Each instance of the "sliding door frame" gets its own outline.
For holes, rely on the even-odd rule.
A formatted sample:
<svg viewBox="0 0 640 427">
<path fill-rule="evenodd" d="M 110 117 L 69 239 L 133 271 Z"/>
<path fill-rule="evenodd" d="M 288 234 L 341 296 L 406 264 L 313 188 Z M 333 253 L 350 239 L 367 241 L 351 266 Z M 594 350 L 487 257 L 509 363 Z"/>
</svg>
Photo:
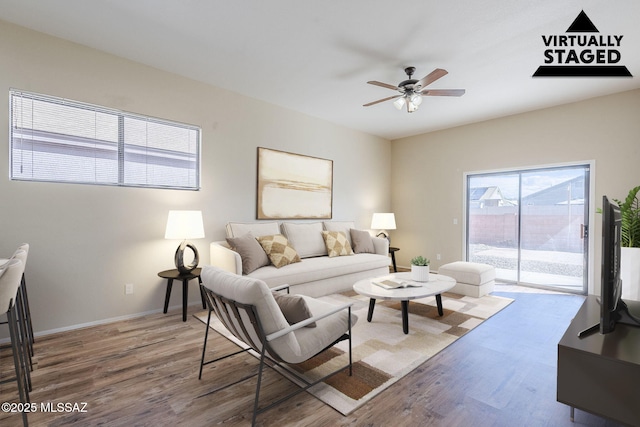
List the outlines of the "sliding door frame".
<svg viewBox="0 0 640 427">
<path fill-rule="evenodd" d="M 463 172 L 463 181 L 462 202 L 464 218 L 462 226 L 462 259 L 468 261 L 469 254 L 467 253 L 468 243 L 468 229 L 469 213 L 467 204 L 468 194 L 468 179 L 470 175 L 480 175 L 485 174 L 525 172 L 543 169 L 547 169 L 582 166 L 587 166 L 589 170 L 588 176 L 589 176 L 587 187 L 588 195 L 588 218 L 589 224 L 587 244 L 586 274 L 587 282 L 587 294 L 596 294 L 594 278 L 595 270 L 595 255 L 594 251 L 596 238 L 595 215 L 596 210 L 595 203 L 595 160 L 587 160 L 585 161 L 567 162 L 532 166 L 485 170 Z M 520 243 L 518 249 L 520 252 Z"/>
</svg>

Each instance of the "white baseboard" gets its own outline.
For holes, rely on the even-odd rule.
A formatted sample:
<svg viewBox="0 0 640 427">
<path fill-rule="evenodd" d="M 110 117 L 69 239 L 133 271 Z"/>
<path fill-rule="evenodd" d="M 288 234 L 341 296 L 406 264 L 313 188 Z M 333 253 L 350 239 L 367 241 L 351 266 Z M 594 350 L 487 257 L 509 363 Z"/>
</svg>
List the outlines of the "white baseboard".
<svg viewBox="0 0 640 427">
<path fill-rule="evenodd" d="M 144 312 L 110 318 L 100 320 L 96 321 L 73 325 L 65 327 L 47 330 L 34 333 L 35 338 L 36 337 L 44 336 L 61 332 L 65 332 L 100 325 L 131 319 L 151 314 L 161 313 L 164 310 L 161 308 Z M 182 309 L 182 304 L 169 307 L 168 311 L 176 309 Z M 0 343 L 8 343 L 10 338 L 5 338 L 0 341 Z M 200 305 L 202 304 L 199 300 L 197 303 L 189 304 L 189 306 Z"/>
</svg>

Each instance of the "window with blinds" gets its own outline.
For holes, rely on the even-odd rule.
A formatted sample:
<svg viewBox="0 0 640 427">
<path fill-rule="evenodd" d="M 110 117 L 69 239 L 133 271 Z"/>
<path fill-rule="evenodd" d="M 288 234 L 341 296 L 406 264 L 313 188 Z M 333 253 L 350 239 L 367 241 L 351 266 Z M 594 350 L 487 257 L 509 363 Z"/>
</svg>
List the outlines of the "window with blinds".
<svg viewBox="0 0 640 427">
<path fill-rule="evenodd" d="M 134 114 L 55 97 L 12 90 L 10 94 L 10 171 L 12 180 L 40 181 L 197 190 L 200 182 L 200 128 L 193 126 Z"/>
</svg>

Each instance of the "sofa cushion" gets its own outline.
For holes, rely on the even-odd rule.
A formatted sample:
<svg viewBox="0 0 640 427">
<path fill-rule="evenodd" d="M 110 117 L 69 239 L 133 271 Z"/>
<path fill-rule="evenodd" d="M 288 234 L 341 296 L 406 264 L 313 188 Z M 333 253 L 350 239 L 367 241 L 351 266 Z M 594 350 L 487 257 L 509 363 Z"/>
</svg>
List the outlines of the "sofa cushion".
<svg viewBox="0 0 640 427">
<path fill-rule="evenodd" d="M 277 222 L 244 223 L 233 222 L 229 222 L 226 226 L 227 237 L 239 237 L 251 232 L 253 236 L 258 237 L 266 235 L 280 234 L 280 229 Z"/>
<path fill-rule="evenodd" d="M 263 267 L 252 272 L 249 276 L 263 280 L 271 287 L 283 284 L 288 284 L 292 286 L 310 282 L 325 280 L 342 276 L 346 276 L 366 271 L 384 269 L 388 272 L 389 259 L 388 255 L 370 254 L 354 254 L 356 255 L 330 258 L 328 256 L 320 257 L 307 258 L 298 263 L 291 264 L 283 268 L 278 269 L 271 265 Z M 377 275 L 382 275 L 386 273 L 381 273 Z M 353 284 L 351 282 L 349 289 Z"/>
<path fill-rule="evenodd" d="M 276 268 L 280 268 L 286 265 L 298 262 L 302 261 L 301 260 L 296 251 L 290 244 L 286 237 L 281 234 L 274 234 L 276 235 L 261 236 L 257 238 L 259 243 L 263 248 L 272 263 Z"/>
<path fill-rule="evenodd" d="M 353 252 L 357 253 L 375 253 L 373 241 L 369 232 L 362 230 L 351 229 L 350 232 Z"/>
<path fill-rule="evenodd" d="M 317 256 L 327 256 L 327 250 L 322 236 L 323 226 L 322 222 L 308 223 L 296 223 L 286 222 L 281 225 L 283 234 L 289 241 L 296 250 L 300 258 L 305 258 Z"/>
<path fill-rule="evenodd" d="M 329 257 L 333 257 L 350 255 L 354 255 L 354 254 L 344 232 L 340 231 L 323 231 L 322 235 L 325 241 L 325 243 L 328 254 Z"/>
<path fill-rule="evenodd" d="M 350 229 L 355 228 L 355 221 L 323 221 L 324 230 L 329 231 L 340 231 L 344 232 L 350 245 L 353 247 L 350 234 Z"/>
<path fill-rule="evenodd" d="M 288 323 L 292 325 L 312 317 L 311 312 L 305 300 L 302 296 L 274 292 L 273 294 L 276 302 L 280 308 Z M 314 322 L 305 327 L 316 327 L 316 323 Z"/>
<path fill-rule="evenodd" d="M 238 253 L 240 255 L 242 262 L 242 272 L 245 276 L 258 268 L 269 265 L 270 261 L 265 251 L 261 245 L 251 233 L 248 233 L 240 237 L 231 237 L 226 239 L 231 249 Z"/>
</svg>

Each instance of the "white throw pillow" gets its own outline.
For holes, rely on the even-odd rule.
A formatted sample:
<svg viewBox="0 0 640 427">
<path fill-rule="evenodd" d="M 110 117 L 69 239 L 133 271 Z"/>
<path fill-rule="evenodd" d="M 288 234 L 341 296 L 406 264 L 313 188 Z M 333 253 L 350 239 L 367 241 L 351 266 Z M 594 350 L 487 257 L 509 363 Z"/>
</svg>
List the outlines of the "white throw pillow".
<svg viewBox="0 0 640 427">
<path fill-rule="evenodd" d="M 255 237 L 261 237 L 259 236 L 279 234 L 280 232 L 279 226 L 277 222 L 244 223 L 231 222 L 226 225 L 226 237 L 234 238 L 232 237 L 240 237 L 250 233 Z"/>
<path fill-rule="evenodd" d="M 282 232 L 296 250 L 300 258 L 304 258 L 327 255 L 327 250 L 322 236 L 323 226 L 321 222 L 309 223 L 296 223 L 286 222 L 282 224 Z"/>
</svg>

